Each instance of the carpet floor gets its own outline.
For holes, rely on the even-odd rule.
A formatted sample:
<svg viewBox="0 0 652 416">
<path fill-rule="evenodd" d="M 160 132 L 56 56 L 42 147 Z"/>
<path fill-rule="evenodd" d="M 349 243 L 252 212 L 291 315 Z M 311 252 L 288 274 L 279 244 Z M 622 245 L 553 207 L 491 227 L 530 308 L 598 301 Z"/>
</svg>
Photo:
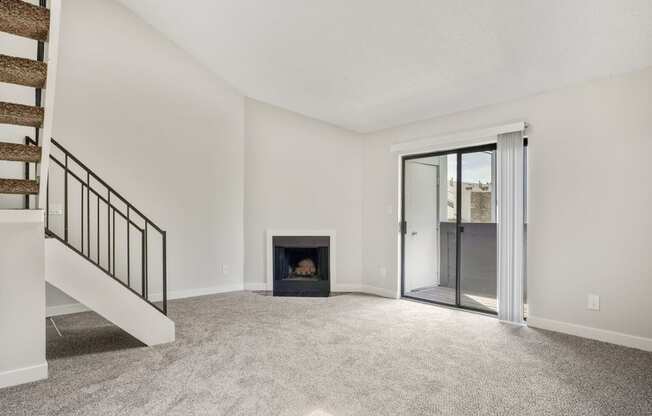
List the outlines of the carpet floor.
<svg viewBox="0 0 652 416">
<path fill-rule="evenodd" d="M 500 324 L 495 318 L 404 300 L 394 300 L 355 294 L 321 298 L 278 298 L 245 291 L 169 302 L 170 317 L 176 322 L 177 342 L 148 348 L 91 312 L 54 318 L 64 337 L 49 327 L 47 349 L 50 373 L 49 380 L 0 390 L 0 415 L 12 415 L 111 415 L 286 415 L 309 416 L 370 415 L 652 415 L 652 353 L 545 331 Z"/>
</svg>

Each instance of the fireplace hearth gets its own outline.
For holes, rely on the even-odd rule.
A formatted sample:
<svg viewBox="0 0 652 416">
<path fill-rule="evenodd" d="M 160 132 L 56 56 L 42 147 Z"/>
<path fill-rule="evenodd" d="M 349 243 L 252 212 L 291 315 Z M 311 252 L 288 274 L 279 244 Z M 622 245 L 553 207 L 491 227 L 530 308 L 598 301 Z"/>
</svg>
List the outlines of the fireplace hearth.
<svg viewBox="0 0 652 416">
<path fill-rule="evenodd" d="M 293 296 L 326 297 L 330 295 L 330 237 L 326 236 L 274 236 L 272 240 L 273 244 L 273 296 Z"/>
</svg>

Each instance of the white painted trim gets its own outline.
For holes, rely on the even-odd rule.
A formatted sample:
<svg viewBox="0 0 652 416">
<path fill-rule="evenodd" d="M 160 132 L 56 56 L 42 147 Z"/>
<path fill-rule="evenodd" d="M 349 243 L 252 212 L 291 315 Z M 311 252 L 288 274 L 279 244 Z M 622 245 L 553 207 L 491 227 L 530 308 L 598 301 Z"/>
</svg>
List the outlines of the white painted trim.
<svg viewBox="0 0 652 416">
<path fill-rule="evenodd" d="M 418 139 L 392 144 L 390 148 L 390 152 L 397 152 L 404 155 L 432 151 L 448 150 L 454 148 L 473 146 L 497 142 L 496 141 L 499 134 L 525 130 L 527 126 L 525 122 L 518 122 L 500 126 L 496 126 L 482 129 L 471 130 L 438 136 Z"/>
<path fill-rule="evenodd" d="M 242 283 L 238 283 L 229 285 L 208 287 L 206 288 L 193 289 L 170 291 L 168 294 L 168 299 L 179 299 L 202 296 L 231 292 L 239 291 L 243 291 L 244 287 Z"/>
<path fill-rule="evenodd" d="M 648 338 L 607 330 L 590 327 L 532 316 L 528 316 L 527 323 L 529 327 L 549 330 L 600 341 L 648 351 L 652 351 L 652 338 Z"/>
<path fill-rule="evenodd" d="M 30 210 L 24 209 L 5 209 L 0 211 L 0 223 L 44 223 L 44 210 L 34 209 Z"/>
<path fill-rule="evenodd" d="M 6 371 L 0 373 L 0 389 L 8 387 L 32 382 L 49 378 L 48 377 L 48 365 L 46 361 L 37 365 Z"/>
<path fill-rule="evenodd" d="M 182 290 L 174 290 L 168 292 L 168 300 L 179 299 L 211 295 L 215 294 L 239 291 L 243 291 L 244 289 L 243 285 L 237 283 L 230 285 L 188 289 Z M 152 302 L 157 302 L 162 300 L 162 293 L 154 293 L 149 295 L 149 300 Z"/>
<path fill-rule="evenodd" d="M 72 303 L 74 304 L 69 304 L 50 306 L 46 307 L 46 317 L 52 317 L 77 313 L 89 311 L 89 309 L 84 305 L 80 303 Z"/>
<path fill-rule="evenodd" d="M 505 320 L 500 320 L 499 318 L 499 322 L 505 324 L 514 326 L 519 327 L 525 327 L 528 325 L 524 322 L 516 322 Z"/>
<path fill-rule="evenodd" d="M 335 285 L 331 285 L 331 292 L 360 292 L 362 287 L 360 284 L 339 284 Z"/>
<path fill-rule="evenodd" d="M 366 285 L 362 285 L 360 289 L 360 293 L 365 293 L 393 299 L 398 299 L 399 297 L 397 292 L 393 290 Z"/>
<path fill-rule="evenodd" d="M 48 0 L 48 7 L 50 10 L 50 24 L 49 28 L 48 39 L 45 45 L 45 60 L 47 64 L 46 84 L 43 90 L 43 96 L 44 118 L 42 127 L 40 131 L 41 143 L 41 160 L 39 164 L 39 183 L 38 208 L 44 209 L 46 205 L 47 183 L 50 155 L 50 146 L 53 129 L 53 122 L 55 98 L 55 92 L 58 62 L 59 38 L 61 22 L 61 12 L 62 0 Z"/>
<path fill-rule="evenodd" d="M 266 290 L 273 291 L 273 236 L 326 236 L 330 237 L 329 263 L 330 275 L 330 288 L 337 287 L 336 272 L 336 231 L 331 229 L 266 229 Z"/>
<path fill-rule="evenodd" d="M 249 291 L 263 291 L 267 290 L 267 286 L 265 282 L 245 282 L 244 285 L 244 290 Z"/>
</svg>

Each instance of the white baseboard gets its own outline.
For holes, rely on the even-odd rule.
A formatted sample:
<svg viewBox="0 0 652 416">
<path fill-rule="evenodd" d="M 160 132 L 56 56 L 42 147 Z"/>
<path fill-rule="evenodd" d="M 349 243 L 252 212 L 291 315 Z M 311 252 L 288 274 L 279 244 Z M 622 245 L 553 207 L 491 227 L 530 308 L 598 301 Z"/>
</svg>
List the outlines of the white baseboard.
<svg viewBox="0 0 652 416">
<path fill-rule="evenodd" d="M 648 338 L 607 330 L 590 327 L 542 318 L 532 316 L 528 316 L 527 323 L 529 327 L 544 329 L 595 340 L 648 351 L 652 351 L 652 338 Z"/>
<path fill-rule="evenodd" d="M 193 289 L 170 291 L 168 293 L 168 300 L 179 299 L 202 296 L 230 292 L 245 290 L 241 284 L 232 284 L 234 285 L 219 286 Z M 51 317 L 88 311 L 91 310 L 81 303 L 75 303 L 73 304 L 51 306 L 46 308 L 46 317 Z M 150 294 L 149 300 L 156 303 L 162 299 L 162 295 L 160 293 Z"/>
<path fill-rule="evenodd" d="M 214 294 L 231 292 L 244 290 L 243 283 L 235 284 L 222 286 L 218 286 L 203 288 L 182 290 L 170 291 L 168 293 L 168 299 L 179 299 L 202 296 L 210 295 Z M 159 294 L 159 298 L 161 297 Z"/>
<path fill-rule="evenodd" d="M 89 309 L 84 305 L 80 303 L 75 303 L 71 304 L 60 305 L 50 306 L 46 307 L 46 317 L 51 317 L 70 314 L 88 311 Z"/>
<path fill-rule="evenodd" d="M 393 299 L 397 299 L 399 297 L 395 291 L 384 288 L 380 288 L 368 285 L 361 285 L 359 292 L 371 294 L 379 296 Z"/>
<path fill-rule="evenodd" d="M 46 361 L 44 363 L 36 365 L 3 372 L 0 373 L 0 389 L 3 388 L 36 381 L 48 378 L 48 365 Z"/>
<path fill-rule="evenodd" d="M 331 292 L 360 292 L 361 290 L 361 285 L 357 284 L 341 284 L 335 283 L 331 288 Z"/>
<path fill-rule="evenodd" d="M 528 323 L 524 322 L 514 322 L 506 320 L 503 320 L 499 319 L 499 321 L 501 324 L 510 325 L 516 327 L 526 327 Z"/>
<path fill-rule="evenodd" d="M 267 289 L 266 283 L 262 282 L 244 282 L 244 290 L 251 291 L 266 291 Z"/>
<path fill-rule="evenodd" d="M 351 292 L 368 294 L 395 299 L 397 296 L 393 291 L 368 285 L 360 284 L 336 284 L 332 291 L 335 292 Z"/>
<path fill-rule="evenodd" d="M 244 290 L 243 285 L 241 284 L 230 284 L 232 285 L 216 286 L 210 287 L 168 291 L 168 295 L 167 296 L 168 300 L 179 299 L 203 296 Z M 152 302 L 157 302 L 162 300 L 162 294 L 160 293 L 149 294 L 149 300 Z"/>
</svg>

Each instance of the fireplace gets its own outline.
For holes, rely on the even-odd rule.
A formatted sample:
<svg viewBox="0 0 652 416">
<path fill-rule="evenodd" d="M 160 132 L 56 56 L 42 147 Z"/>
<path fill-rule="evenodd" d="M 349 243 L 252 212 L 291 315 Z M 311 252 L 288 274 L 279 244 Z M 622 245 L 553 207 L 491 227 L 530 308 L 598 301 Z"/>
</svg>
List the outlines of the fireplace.
<svg viewBox="0 0 652 416">
<path fill-rule="evenodd" d="M 327 297 L 330 293 L 330 236 L 272 236 L 273 252 L 273 296 L 298 296 Z"/>
</svg>

